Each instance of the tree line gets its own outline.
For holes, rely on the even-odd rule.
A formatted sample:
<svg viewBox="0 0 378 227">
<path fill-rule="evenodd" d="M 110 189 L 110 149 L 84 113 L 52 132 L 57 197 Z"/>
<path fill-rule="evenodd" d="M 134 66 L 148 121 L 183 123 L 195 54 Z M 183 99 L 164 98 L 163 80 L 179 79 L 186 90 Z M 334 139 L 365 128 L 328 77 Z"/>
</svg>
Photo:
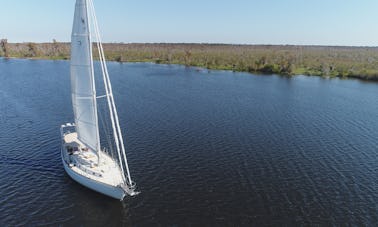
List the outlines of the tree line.
<svg viewBox="0 0 378 227">
<path fill-rule="evenodd" d="M 138 43 L 125 44 L 121 43 L 107 43 L 103 45 L 107 60 L 122 62 L 151 62 L 169 64 L 182 64 L 188 66 L 196 66 L 211 69 L 218 69 L 267 74 L 296 75 L 300 74 L 307 75 L 314 75 L 326 77 L 350 77 L 371 80 L 378 80 L 378 47 L 349 47 L 327 46 L 306 46 L 284 45 L 239 45 L 217 44 L 183 44 L 177 43 L 173 44 L 163 43 L 146 44 Z M 54 40 L 50 43 L 8 43 L 7 39 L 2 39 L 0 43 L 0 56 L 7 57 L 32 58 L 55 59 L 69 59 L 70 53 L 70 44 L 61 42 Z M 97 48 L 94 44 L 94 57 L 97 58 Z"/>
</svg>

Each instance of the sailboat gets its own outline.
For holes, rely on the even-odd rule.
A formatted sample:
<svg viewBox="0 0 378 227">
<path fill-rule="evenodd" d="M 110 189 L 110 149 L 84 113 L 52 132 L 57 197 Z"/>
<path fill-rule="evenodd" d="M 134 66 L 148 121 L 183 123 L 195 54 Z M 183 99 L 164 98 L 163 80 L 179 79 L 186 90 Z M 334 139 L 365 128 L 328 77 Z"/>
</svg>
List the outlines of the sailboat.
<svg viewBox="0 0 378 227">
<path fill-rule="evenodd" d="M 71 38 L 71 60 L 70 64 L 71 78 L 71 88 L 72 100 L 75 123 L 68 123 L 61 125 L 60 129 L 62 142 L 61 155 L 64 168 L 67 173 L 72 179 L 85 186 L 93 190 L 116 199 L 123 200 L 126 195 L 133 196 L 137 194 L 135 183 L 132 181 L 126 156 L 124 144 L 110 81 L 100 37 L 97 21 L 92 0 L 76 0 L 74 19 Z M 98 113 L 98 99 L 106 99 L 106 107 L 110 120 L 112 137 L 111 142 L 115 148 L 112 153 L 102 146 L 100 136 Z M 95 37 L 99 56 L 105 95 L 97 96 L 96 92 L 92 45 L 92 38 Z"/>
</svg>

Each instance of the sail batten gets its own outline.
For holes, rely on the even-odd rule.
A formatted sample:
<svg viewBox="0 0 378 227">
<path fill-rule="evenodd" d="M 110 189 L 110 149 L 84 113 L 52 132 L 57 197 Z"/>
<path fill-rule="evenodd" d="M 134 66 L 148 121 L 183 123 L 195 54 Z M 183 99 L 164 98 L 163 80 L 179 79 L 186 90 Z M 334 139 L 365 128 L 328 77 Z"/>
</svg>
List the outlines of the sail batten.
<svg viewBox="0 0 378 227">
<path fill-rule="evenodd" d="M 90 26 L 88 14 L 88 6 L 86 0 L 77 0 L 75 7 L 75 12 L 71 40 L 71 77 L 72 101 L 75 118 L 75 122 L 78 134 L 78 138 L 92 150 L 97 151 L 100 147 L 100 142 L 98 128 L 96 97 L 96 93 L 95 89 L 93 71 L 92 50 L 90 34 Z"/>
</svg>

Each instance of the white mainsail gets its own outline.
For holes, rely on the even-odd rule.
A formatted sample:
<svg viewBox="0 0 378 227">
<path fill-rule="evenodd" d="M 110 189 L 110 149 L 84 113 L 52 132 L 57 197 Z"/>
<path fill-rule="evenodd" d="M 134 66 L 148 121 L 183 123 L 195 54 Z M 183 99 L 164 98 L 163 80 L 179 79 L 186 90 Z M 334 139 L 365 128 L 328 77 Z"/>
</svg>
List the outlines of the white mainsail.
<svg viewBox="0 0 378 227">
<path fill-rule="evenodd" d="M 71 78 L 72 102 L 74 111 L 75 121 L 77 131 L 79 140 L 81 141 L 90 148 L 95 151 L 99 151 L 100 147 L 97 112 L 95 84 L 93 74 L 92 45 L 91 41 L 90 26 L 88 14 L 88 6 L 86 0 L 77 0 L 76 2 L 74 20 L 71 39 Z"/>
</svg>

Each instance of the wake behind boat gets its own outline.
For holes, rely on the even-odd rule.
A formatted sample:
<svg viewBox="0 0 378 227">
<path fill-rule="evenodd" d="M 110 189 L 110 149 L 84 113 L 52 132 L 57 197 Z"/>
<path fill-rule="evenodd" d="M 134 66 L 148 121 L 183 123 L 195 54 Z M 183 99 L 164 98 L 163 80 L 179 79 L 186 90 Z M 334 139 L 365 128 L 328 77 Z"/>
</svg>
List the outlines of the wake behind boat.
<svg viewBox="0 0 378 227">
<path fill-rule="evenodd" d="M 98 28 L 92 0 L 76 0 L 74 20 L 71 41 L 71 89 L 75 123 L 67 123 L 61 126 L 61 130 L 62 146 L 61 153 L 64 169 L 70 177 L 79 183 L 91 189 L 111 197 L 122 200 L 127 195 L 135 195 L 139 193 L 135 191 L 135 184 L 131 179 L 130 173 L 127 161 L 123 139 L 119 123 L 117 111 L 114 100 L 112 90 Z M 92 30 L 94 31 L 94 35 L 97 42 L 97 48 L 99 52 L 100 62 L 105 94 L 101 96 L 97 96 L 96 92 L 92 51 Z M 98 99 L 106 99 L 108 119 L 102 119 L 110 122 L 111 126 L 109 130 L 104 129 L 109 148 L 100 148 L 104 146 L 101 144 L 98 117 Z"/>
</svg>

